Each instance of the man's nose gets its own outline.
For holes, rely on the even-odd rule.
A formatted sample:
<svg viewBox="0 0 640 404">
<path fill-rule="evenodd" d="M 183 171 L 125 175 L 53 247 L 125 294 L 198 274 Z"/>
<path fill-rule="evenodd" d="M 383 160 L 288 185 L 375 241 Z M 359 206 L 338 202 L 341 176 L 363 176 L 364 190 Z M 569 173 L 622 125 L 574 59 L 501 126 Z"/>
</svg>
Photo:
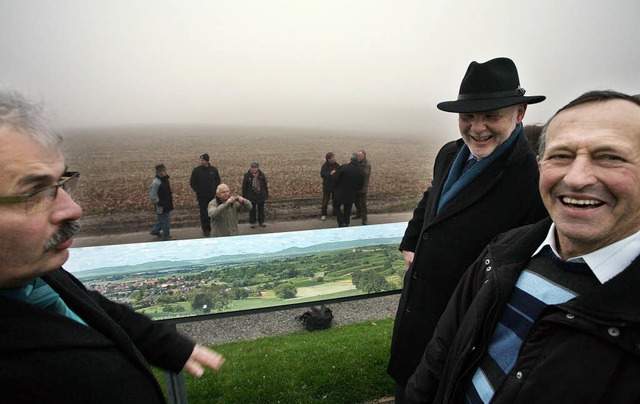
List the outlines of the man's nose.
<svg viewBox="0 0 640 404">
<path fill-rule="evenodd" d="M 486 130 L 486 126 L 485 121 L 483 118 L 479 117 L 475 117 L 471 122 L 471 128 L 470 128 L 472 133 L 477 134 L 484 132 Z"/>
<path fill-rule="evenodd" d="M 82 215 L 82 209 L 63 188 L 59 188 L 52 207 L 52 218 L 54 223 L 57 223 L 68 220 L 78 220 Z"/>
<path fill-rule="evenodd" d="M 593 185 L 597 180 L 594 174 L 592 162 L 588 157 L 579 155 L 574 160 L 567 168 L 567 171 L 564 176 L 563 181 L 573 189 L 581 189 L 589 185 Z"/>
</svg>

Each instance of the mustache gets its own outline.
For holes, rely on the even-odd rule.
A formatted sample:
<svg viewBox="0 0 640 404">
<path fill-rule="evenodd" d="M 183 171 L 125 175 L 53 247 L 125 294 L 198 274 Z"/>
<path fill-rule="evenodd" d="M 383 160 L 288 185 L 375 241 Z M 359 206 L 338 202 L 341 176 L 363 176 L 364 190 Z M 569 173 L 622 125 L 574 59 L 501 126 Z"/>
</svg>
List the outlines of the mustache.
<svg viewBox="0 0 640 404">
<path fill-rule="evenodd" d="M 52 237 L 45 246 L 45 252 L 53 249 L 59 244 L 67 240 L 72 237 L 79 232 L 81 226 L 79 220 L 71 220 L 62 223 L 59 229 Z"/>
</svg>

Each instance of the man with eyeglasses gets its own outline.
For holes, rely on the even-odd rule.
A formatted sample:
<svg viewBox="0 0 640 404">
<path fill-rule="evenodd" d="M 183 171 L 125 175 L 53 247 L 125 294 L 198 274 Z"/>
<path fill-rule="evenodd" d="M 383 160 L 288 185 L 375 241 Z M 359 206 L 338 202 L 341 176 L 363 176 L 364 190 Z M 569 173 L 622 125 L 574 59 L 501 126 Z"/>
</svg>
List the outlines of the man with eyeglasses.
<svg viewBox="0 0 640 404">
<path fill-rule="evenodd" d="M 112 302 L 94 291 L 89 291 L 75 278 L 61 267 L 67 260 L 74 235 L 78 232 L 82 210 L 71 198 L 80 174 L 67 170 L 60 146 L 62 140 L 47 124 L 40 106 L 31 103 L 18 94 L 0 90 L 0 235 L 0 389 L 3 402 L 21 403 L 25 402 L 165 402 L 163 394 L 148 364 L 174 371 L 186 370 L 199 378 L 206 367 L 218 370 L 225 361 L 220 355 L 179 335 L 173 327 L 155 322 L 123 305 Z"/>
</svg>

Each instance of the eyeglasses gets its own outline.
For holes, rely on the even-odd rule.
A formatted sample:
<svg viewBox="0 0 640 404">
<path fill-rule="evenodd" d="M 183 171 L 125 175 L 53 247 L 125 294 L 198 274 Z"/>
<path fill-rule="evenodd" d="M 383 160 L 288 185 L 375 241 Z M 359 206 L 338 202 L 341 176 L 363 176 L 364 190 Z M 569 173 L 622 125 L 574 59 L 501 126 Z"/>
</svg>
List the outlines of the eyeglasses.
<svg viewBox="0 0 640 404">
<path fill-rule="evenodd" d="M 31 213 L 43 210 L 51 205 L 51 204 L 56 198 L 59 188 L 61 188 L 72 197 L 78 183 L 80 172 L 65 172 L 58 183 L 35 190 L 27 194 L 22 195 L 0 196 L 0 204 L 12 204 L 25 203 L 26 213 Z"/>
</svg>

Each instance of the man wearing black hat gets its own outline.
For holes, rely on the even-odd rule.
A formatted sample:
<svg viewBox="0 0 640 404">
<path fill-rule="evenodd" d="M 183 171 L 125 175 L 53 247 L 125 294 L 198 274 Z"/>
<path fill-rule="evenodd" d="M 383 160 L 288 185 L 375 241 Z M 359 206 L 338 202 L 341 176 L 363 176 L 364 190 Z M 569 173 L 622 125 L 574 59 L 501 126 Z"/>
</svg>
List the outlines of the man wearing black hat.
<svg viewBox="0 0 640 404">
<path fill-rule="evenodd" d="M 446 144 L 439 152 L 434 165 L 433 180 L 414 212 L 400 245 L 407 271 L 395 321 L 388 372 L 397 381 L 396 402 L 404 402 L 404 389 L 409 378 L 416 368 L 453 291 L 465 270 L 495 236 L 510 229 L 535 222 L 547 216 L 539 194 L 536 157 L 523 134 L 522 122 L 528 105 L 543 101 L 545 96 L 525 96 L 525 90 L 521 87 L 515 63 L 508 58 L 498 58 L 483 63 L 471 62 L 461 83 L 458 100 L 439 103 L 437 107 L 442 111 L 459 113 L 459 130 L 462 138 Z"/>
<path fill-rule="evenodd" d="M 201 226 L 204 236 L 207 237 L 211 235 L 211 226 L 208 214 L 208 206 L 211 200 L 215 198 L 217 187 L 221 184 L 221 179 L 217 168 L 209 164 L 210 158 L 208 154 L 204 153 L 199 158 L 201 164 L 193 169 L 190 180 L 190 186 L 196 194 L 198 202 Z"/>
</svg>

